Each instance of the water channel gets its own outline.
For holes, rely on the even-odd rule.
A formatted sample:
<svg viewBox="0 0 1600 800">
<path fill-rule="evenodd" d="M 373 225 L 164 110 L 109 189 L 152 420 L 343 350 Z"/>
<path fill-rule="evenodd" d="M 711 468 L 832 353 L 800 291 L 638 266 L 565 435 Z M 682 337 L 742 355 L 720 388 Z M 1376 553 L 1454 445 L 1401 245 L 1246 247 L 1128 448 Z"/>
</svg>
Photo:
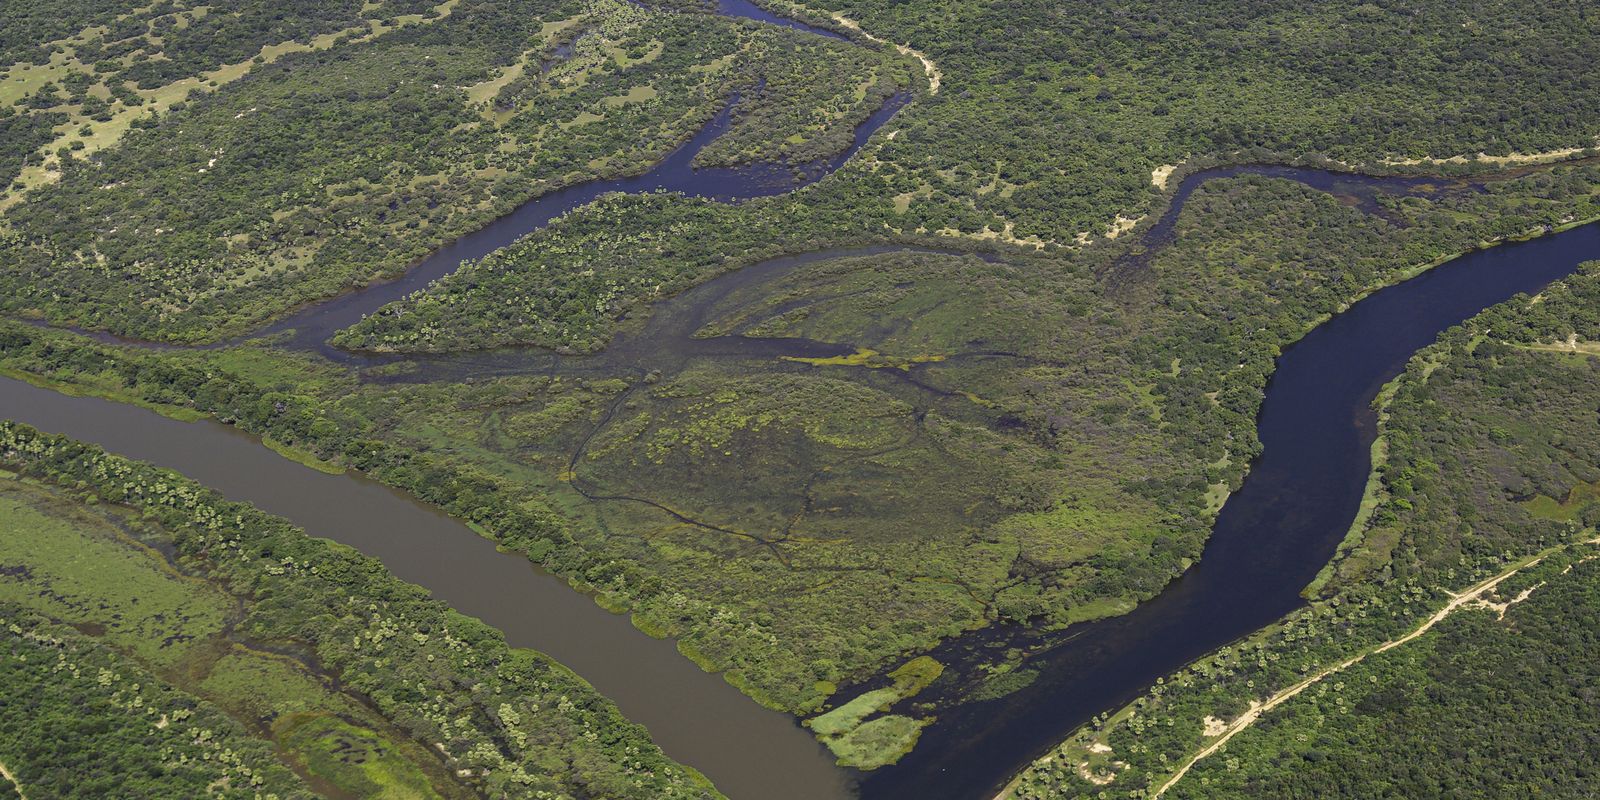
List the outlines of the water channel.
<svg viewBox="0 0 1600 800">
<path fill-rule="evenodd" d="M 1285 351 L 1268 389 L 1258 426 L 1264 450 L 1241 490 L 1227 501 L 1201 560 L 1157 598 L 1122 617 L 1079 626 L 1049 643 L 1029 664 L 1042 674 L 1030 687 L 1002 699 L 944 708 L 912 754 L 896 765 L 864 776 L 844 770 L 789 716 L 766 710 L 678 654 L 672 642 L 652 639 L 517 555 L 507 553 L 430 506 L 359 476 L 322 474 L 280 457 L 243 432 L 217 422 L 182 423 L 137 407 L 91 398 L 68 397 L 12 379 L 0 379 L 0 415 L 184 472 L 234 499 L 242 500 L 381 559 L 397 576 L 428 588 L 437 598 L 503 631 L 512 644 L 540 649 L 572 668 L 644 726 L 670 756 L 699 769 L 735 800 L 824 800 L 859 796 L 873 800 L 971 800 L 988 797 L 1011 775 L 1091 716 L 1133 698 L 1158 677 L 1285 614 L 1302 603 L 1299 593 L 1331 555 L 1360 502 L 1375 423 L 1369 404 L 1377 390 L 1440 331 L 1518 293 L 1535 291 L 1600 254 L 1600 224 L 1476 252 L 1362 300 Z M 539 197 L 482 230 L 436 251 L 402 278 L 306 307 L 263 332 L 289 334 L 279 345 L 316 350 L 341 361 L 357 359 L 324 344 L 331 333 L 606 192 L 666 190 L 729 201 L 790 191 L 840 166 L 908 101 L 898 94 L 859 128 L 851 148 L 795 177 L 790 166 L 695 170 L 693 156 L 728 127 L 729 108 L 651 171 L 636 177 L 578 185 Z M 643 335 L 623 339 L 593 360 L 613 369 L 630 361 L 630 348 L 678 345 L 680 359 L 759 355 L 769 350 L 821 355 L 843 352 L 840 346 L 800 340 L 693 339 L 704 308 L 733 289 L 772 279 L 823 259 L 907 248 L 866 247 L 778 258 L 715 279 L 655 308 Z M 1428 178 L 1369 178 L 1289 167 L 1233 167 L 1190 175 L 1181 185 L 1170 208 L 1144 236 L 1148 247 L 1160 247 L 1192 189 L 1208 179 L 1246 173 L 1290 178 L 1324 190 L 1405 193 L 1427 189 Z M 721 12 L 809 30 L 738 0 L 722 0 Z M 557 355 L 525 351 L 505 357 L 510 369 L 558 368 Z M 982 642 L 983 633 L 944 646 L 949 659 Z M 498 356 L 474 357 L 479 368 Z"/>
</svg>

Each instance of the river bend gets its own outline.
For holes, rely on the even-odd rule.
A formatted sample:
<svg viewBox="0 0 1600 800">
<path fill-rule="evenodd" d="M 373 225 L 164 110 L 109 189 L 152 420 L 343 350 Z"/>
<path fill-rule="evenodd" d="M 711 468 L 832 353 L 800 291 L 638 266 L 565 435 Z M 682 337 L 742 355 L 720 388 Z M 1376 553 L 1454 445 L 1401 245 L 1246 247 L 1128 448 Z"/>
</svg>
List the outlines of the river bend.
<svg viewBox="0 0 1600 800">
<path fill-rule="evenodd" d="M 183 472 L 233 499 L 245 501 L 376 557 L 397 575 L 504 632 L 510 644 L 540 649 L 575 670 L 649 731 L 668 755 L 702 771 L 735 800 L 826 800 L 859 795 L 870 800 L 974 800 L 991 796 L 1011 775 L 1094 715 L 1132 699 L 1158 678 L 1300 606 L 1300 592 L 1332 555 L 1360 503 L 1376 424 L 1370 404 L 1378 388 L 1401 371 L 1410 355 L 1477 311 L 1562 278 L 1587 259 L 1600 258 L 1600 225 L 1590 225 L 1540 239 L 1476 252 L 1360 301 L 1286 350 L 1269 385 L 1257 425 L 1264 450 L 1241 489 L 1226 502 L 1200 562 L 1157 597 L 1122 617 L 1078 626 L 1030 665 L 1043 673 L 1031 686 L 1005 698 L 944 709 L 913 752 L 898 764 L 864 776 L 833 767 L 830 756 L 791 717 L 766 710 L 678 654 L 672 642 L 649 638 L 518 555 L 497 552 L 493 544 L 431 506 L 359 476 L 323 474 L 280 457 L 249 435 L 215 421 L 179 422 L 138 407 L 92 398 L 70 397 L 0 377 L 0 415 Z M 494 223 L 437 251 L 400 279 L 309 306 L 263 332 L 293 332 L 285 344 L 348 359 L 324 344 L 332 332 L 608 192 L 665 190 L 729 201 L 790 191 L 840 167 L 910 98 L 898 94 L 858 129 L 852 147 L 794 180 L 784 164 L 737 169 L 693 169 L 693 157 L 728 126 L 729 109 L 643 176 L 577 185 L 539 197 Z M 760 340 L 692 340 L 696 310 L 736 285 L 765 281 L 823 259 L 907 248 L 869 247 L 774 259 L 715 279 L 653 310 L 649 339 L 687 341 L 682 358 L 749 356 Z M 1427 185 L 1430 179 L 1361 177 L 1323 171 L 1264 166 L 1219 169 L 1186 177 L 1167 212 L 1144 236 L 1149 248 L 1162 244 L 1190 192 L 1207 179 L 1247 173 L 1290 178 L 1324 190 L 1406 193 Z M 773 16 L 744 0 L 721 0 L 718 11 L 835 37 L 839 34 Z M 511 369 L 561 361 L 549 353 L 508 356 Z M 626 340 L 596 360 L 627 359 Z M 788 342 L 784 347 L 828 348 L 820 343 Z"/>
</svg>

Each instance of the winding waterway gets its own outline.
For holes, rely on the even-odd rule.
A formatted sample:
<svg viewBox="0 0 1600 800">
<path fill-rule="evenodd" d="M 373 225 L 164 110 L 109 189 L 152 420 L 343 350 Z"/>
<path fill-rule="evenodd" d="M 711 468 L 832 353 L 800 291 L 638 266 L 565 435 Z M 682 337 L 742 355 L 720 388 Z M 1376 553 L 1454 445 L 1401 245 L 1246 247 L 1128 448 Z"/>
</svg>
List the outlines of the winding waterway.
<svg viewBox="0 0 1600 800">
<path fill-rule="evenodd" d="M 1155 598 L 1126 615 L 1070 628 L 1066 640 L 1028 664 L 1042 673 L 1035 683 L 1010 697 L 943 710 L 909 757 L 864 779 L 861 796 L 878 800 L 933 800 L 990 797 L 1012 775 L 1091 717 L 1131 700 L 1157 679 L 1206 653 L 1269 624 L 1304 603 L 1299 594 L 1331 557 L 1354 517 L 1364 490 L 1377 423 L 1371 404 L 1381 386 L 1399 374 L 1413 353 L 1433 342 L 1442 331 L 1520 293 L 1531 293 L 1572 273 L 1583 261 L 1600 258 L 1600 224 L 1590 224 L 1543 238 L 1477 251 L 1365 298 L 1285 350 L 1268 385 L 1257 423 L 1263 450 L 1241 488 L 1227 500 L 1199 562 Z"/>
<path fill-rule="evenodd" d="M 1090 717 L 1133 698 L 1156 678 L 1287 613 L 1302 602 L 1298 594 L 1331 555 L 1360 502 L 1374 429 L 1370 403 L 1376 391 L 1442 330 L 1518 293 L 1534 291 L 1600 254 L 1600 226 L 1590 225 L 1541 239 L 1476 252 L 1362 300 L 1285 351 L 1268 389 L 1258 424 L 1264 450 L 1243 486 L 1226 504 L 1200 561 L 1158 597 L 1125 616 L 1076 627 L 1029 662 L 1042 675 L 1027 688 L 1003 699 L 944 708 L 914 751 L 897 765 L 863 776 L 835 768 L 830 757 L 791 717 L 761 708 L 715 675 L 703 673 L 665 641 L 651 639 L 518 555 L 508 554 L 440 511 L 359 476 L 322 474 L 280 457 L 246 434 L 216 422 L 180 423 L 144 409 L 99 399 L 68 397 L 15 380 L 0 379 L 0 415 L 184 472 L 217 490 L 379 558 L 397 575 L 502 631 L 513 645 L 537 648 L 574 669 L 648 730 L 669 755 L 702 771 L 735 800 L 924 799 L 989 797 L 1014 772 Z M 584 184 L 542 196 L 480 231 L 437 251 L 400 279 L 307 307 L 265 331 L 290 334 L 281 344 L 353 360 L 324 344 L 331 333 L 606 192 L 664 190 L 728 200 L 788 192 L 841 166 L 906 102 L 900 94 L 859 127 L 852 148 L 794 178 L 789 166 L 696 170 L 693 157 L 728 126 L 729 108 L 654 169 L 638 177 Z M 596 367 L 610 371 L 660 365 L 663 353 L 678 359 L 843 353 L 841 346 L 809 341 L 693 337 L 709 307 L 735 288 L 755 286 L 820 260 L 907 248 L 869 247 L 774 259 L 718 278 L 658 306 L 643 329 L 588 360 L 531 351 L 457 359 L 479 370 L 503 357 L 507 369 Z M 1429 191 L 1435 180 L 1370 178 L 1282 167 L 1236 167 L 1188 176 L 1165 215 L 1144 235 L 1147 247 L 1160 247 L 1193 187 L 1209 179 L 1247 172 L 1289 178 L 1336 193 Z M 722 0 L 722 12 L 812 30 L 737 0 Z M 984 639 L 977 633 L 935 652 L 954 661 Z M 451 358 L 429 360 L 444 369 Z"/>
<path fill-rule="evenodd" d="M 1123 617 L 1076 627 L 1067 640 L 1030 661 L 1042 676 L 1023 691 L 999 700 L 944 709 L 913 752 L 898 764 L 863 777 L 858 790 L 863 798 L 981 798 L 993 792 L 1016 770 L 1095 714 L 1127 701 L 1164 674 L 1283 615 L 1301 603 L 1299 592 L 1329 558 L 1353 516 L 1363 488 L 1375 424 L 1369 405 L 1378 388 L 1441 331 L 1484 308 L 1570 274 L 1581 261 L 1600 256 L 1600 225 L 1591 225 L 1536 240 L 1476 252 L 1362 300 L 1288 349 L 1269 385 L 1258 425 L 1264 451 L 1240 490 L 1226 503 L 1201 561 L 1158 597 Z M 218 422 L 178 422 L 141 408 L 99 399 L 68 397 L 12 379 L 0 379 L 0 415 L 185 472 L 235 499 L 244 500 L 381 559 L 394 573 L 505 632 L 509 642 L 545 651 L 577 671 L 650 731 L 668 754 L 706 772 L 731 798 L 818 799 L 850 797 L 857 775 L 833 768 L 831 759 L 791 717 L 762 709 L 718 677 L 697 669 L 668 642 L 651 639 L 519 556 L 497 552 L 490 542 L 431 507 L 361 477 L 325 475 L 278 456 L 253 437 Z M 870 254 L 886 248 L 867 248 L 778 259 L 718 278 L 664 305 L 640 340 L 655 348 L 677 341 L 695 342 L 680 358 L 745 357 L 774 346 L 805 352 L 829 344 L 690 337 L 706 308 L 734 287 L 769 280 L 824 258 Z M 611 358 L 625 360 L 631 346 L 622 339 Z M 952 662 L 973 640 L 950 644 Z"/>
</svg>

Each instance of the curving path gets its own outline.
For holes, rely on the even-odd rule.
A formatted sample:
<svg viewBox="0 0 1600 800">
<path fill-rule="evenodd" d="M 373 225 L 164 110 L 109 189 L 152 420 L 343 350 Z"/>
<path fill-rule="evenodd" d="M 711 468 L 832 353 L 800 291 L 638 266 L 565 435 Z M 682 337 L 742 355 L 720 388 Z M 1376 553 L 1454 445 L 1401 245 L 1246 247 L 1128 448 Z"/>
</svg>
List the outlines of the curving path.
<svg viewBox="0 0 1600 800">
<path fill-rule="evenodd" d="M 898 764 L 863 777 L 859 789 L 864 798 L 962 799 L 989 796 L 1015 771 L 1094 714 L 1127 701 L 1161 675 L 1296 608 L 1301 590 L 1332 553 L 1360 502 L 1374 422 L 1368 405 L 1376 390 L 1443 329 L 1519 292 L 1536 290 L 1600 253 L 1600 226 L 1591 225 L 1536 241 L 1475 253 L 1361 301 L 1284 352 L 1258 421 L 1265 452 L 1221 514 L 1202 561 L 1160 595 L 1124 617 L 1074 627 L 1067 635 L 1030 641 L 1043 650 L 1029 662 L 1042 676 L 1027 689 L 998 700 L 945 708 L 912 753 Z M 852 796 L 851 780 L 790 717 L 762 709 L 715 676 L 702 673 L 664 641 L 651 640 L 569 588 L 428 506 L 359 477 L 323 475 L 274 455 L 252 438 L 217 422 L 180 423 L 132 406 L 89 398 L 68 398 L 18 381 L 0 378 L 0 414 L 185 472 L 222 491 L 377 556 L 401 577 L 429 588 L 436 596 L 506 632 L 512 643 L 545 651 L 578 671 L 633 719 L 645 724 L 670 756 L 702 770 L 733 798 L 822 800 Z M 898 94 L 858 129 L 852 146 L 796 183 L 777 165 L 735 170 L 693 170 L 693 156 L 727 127 L 727 108 L 685 145 L 643 176 L 583 185 L 548 194 L 430 256 L 401 279 L 318 303 L 268 328 L 265 333 L 293 332 L 288 343 L 346 361 L 359 358 L 324 345 L 331 332 L 608 192 L 666 190 L 727 201 L 791 191 L 840 167 L 910 99 Z M 1420 191 L 1438 179 L 1366 178 L 1317 170 L 1256 166 L 1212 170 L 1185 177 L 1167 211 L 1144 235 L 1150 248 L 1166 241 L 1189 193 L 1205 180 L 1248 172 L 1296 179 L 1318 188 L 1363 196 Z M 451 370 L 628 369 L 653 346 L 642 337 L 621 340 L 591 359 L 569 359 L 534 351 L 425 359 L 426 376 L 447 378 Z M 769 279 L 810 262 L 857 252 L 827 252 L 766 262 L 713 280 L 656 310 L 651 326 L 691 323 L 696 302 L 744 282 Z M 840 346 L 794 340 L 693 339 L 673 333 L 674 357 L 682 360 L 796 352 L 834 355 Z M 938 648 L 933 655 L 957 665 L 972 647 L 1018 640 L 1026 631 L 983 631 Z M 836 33 L 777 18 L 743 0 L 720 0 L 720 12 L 838 37 Z M 1138 275 L 1142 260 L 1130 255 L 1107 277 L 1115 283 Z"/>
<path fill-rule="evenodd" d="M 11 783 L 15 791 L 16 797 L 20 800 L 27 800 L 27 797 L 23 790 L 21 785 L 16 779 L 13 773 L 2 763 L 0 763 L 0 777 L 3 777 Z"/>
<path fill-rule="evenodd" d="M 1216 738 L 1185 761 L 1178 770 L 1158 787 L 1153 794 L 1154 799 L 1161 797 L 1189 772 L 1195 764 L 1222 749 L 1227 742 L 1259 720 L 1262 715 L 1298 695 L 1311 686 L 1362 661 L 1369 656 L 1382 653 L 1416 639 L 1449 616 L 1463 608 L 1486 607 L 1497 610 L 1503 620 L 1507 606 L 1525 599 L 1539 587 L 1531 587 L 1506 604 L 1490 604 L 1482 598 L 1511 576 L 1540 563 L 1551 554 L 1568 549 L 1571 545 L 1560 545 L 1548 549 L 1505 571 L 1459 593 L 1450 593 L 1451 600 L 1415 628 L 1400 637 L 1384 642 L 1323 670 L 1275 693 L 1263 702 L 1253 702 L 1248 710 L 1223 728 Z M 1583 543 L 1600 545 L 1600 537 Z"/>
</svg>

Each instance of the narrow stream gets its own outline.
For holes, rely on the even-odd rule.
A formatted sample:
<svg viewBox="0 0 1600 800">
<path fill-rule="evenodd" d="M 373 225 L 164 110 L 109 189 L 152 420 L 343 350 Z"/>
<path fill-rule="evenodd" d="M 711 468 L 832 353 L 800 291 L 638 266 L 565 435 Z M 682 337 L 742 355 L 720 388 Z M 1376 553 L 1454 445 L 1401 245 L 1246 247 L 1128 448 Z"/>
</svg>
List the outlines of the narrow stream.
<svg viewBox="0 0 1600 800">
<path fill-rule="evenodd" d="M 249 435 L 216 422 L 182 423 L 131 405 L 62 395 L 12 379 L 0 379 L 0 415 L 184 472 L 209 486 L 381 559 L 398 576 L 428 588 L 440 600 L 505 632 L 511 644 L 541 649 L 574 669 L 649 731 L 668 754 L 705 772 L 728 796 L 743 800 L 826 800 L 831 797 L 984 799 L 1026 763 L 1093 715 L 1130 700 L 1158 677 L 1299 607 L 1299 591 L 1329 558 L 1353 516 L 1363 489 L 1375 423 L 1369 405 L 1378 388 L 1443 330 L 1519 292 L 1533 292 L 1600 254 L 1600 224 L 1475 253 L 1368 297 L 1287 349 L 1269 386 L 1258 425 L 1264 451 L 1241 490 L 1226 503 L 1201 561 L 1161 595 L 1126 616 L 1079 626 L 1063 642 L 1029 662 L 1042 676 L 1025 690 L 998 700 L 943 709 L 914 751 L 897 765 L 864 775 L 842 770 L 791 717 L 762 709 L 715 675 L 703 673 L 665 641 L 651 639 L 519 556 L 497 552 L 491 543 L 432 507 L 364 478 L 322 474 L 276 455 Z M 735 287 L 756 286 L 816 261 L 902 248 L 861 248 L 782 258 L 724 275 L 661 305 L 642 336 L 599 354 L 609 371 L 639 360 L 660 366 L 660 352 L 684 359 L 756 356 L 773 346 L 801 352 L 828 345 L 800 340 L 686 339 L 694 345 L 673 350 L 699 327 L 705 310 Z M 951 641 L 933 655 L 954 664 L 989 633 Z M 536 353 L 505 355 L 520 372 Z"/>
<path fill-rule="evenodd" d="M 216 422 L 182 423 L 138 407 L 91 398 L 67 397 L 15 380 L 0 377 L 0 416 L 100 445 L 113 452 L 178 470 L 232 499 L 245 501 L 289 519 L 312 534 L 339 541 L 380 559 L 396 576 L 427 588 L 438 599 L 503 631 L 511 645 L 538 649 L 573 669 L 619 706 L 628 718 L 646 726 L 668 756 L 699 769 L 730 797 L 811 800 L 851 797 L 851 777 L 834 766 L 832 756 L 789 716 L 760 707 L 715 674 L 706 673 L 678 653 L 672 641 L 652 639 L 519 555 L 498 552 L 492 543 L 435 508 L 360 476 L 322 474 L 276 455 L 250 435 Z M 912 98 L 904 92 L 892 96 L 856 129 L 852 144 L 840 154 L 811 163 L 698 168 L 692 162 L 703 148 L 728 130 L 737 94 L 701 130 L 642 175 L 578 184 L 539 196 L 492 223 L 433 252 L 398 278 L 307 306 L 250 337 L 292 332 L 282 346 L 314 350 L 341 363 L 366 359 L 328 346 L 326 338 L 366 315 L 608 193 L 670 192 L 728 202 L 793 192 L 839 169 Z M 715 13 L 846 40 L 840 33 L 774 15 L 746 0 L 719 0 Z M 828 256 L 818 254 L 773 260 L 772 266 L 790 267 Z M 162 349 L 168 347 L 91 334 L 102 341 Z"/>
<path fill-rule="evenodd" d="M 985 799 L 1018 769 L 1095 714 L 1130 700 L 1160 676 L 1297 608 L 1300 590 L 1330 557 L 1360 502 L 1374 422 L 1369 404 L 1377 389 L 1442 330 L 1489 306 L 1567 275 L 1583 260 L 1600 257 L 1600 226 L 1592 225 L 1534 241 L 1478 252 L 1368 297 L 1284 352 L 1258 421 L 1264 453 L 1222 512 L 1202 560 L 1158 597 L 1124 617 L 1083 625 L 1029 664 L 1043 673 L 1033 685 L 1002 699 L 944 709 L 913 752 L 898 764 L 864 776 L 834 767 L 830 756 L 791 717 L 761 708 L 715 675 L 703 673 L 666 641 L 651 639 L 518 555 L 498 553 L 491 543 L 432 507 L 362 477 L 325 475 L 282 458 L 245 433 L 216 422 L 180 423 L 143 409 L 104 400 L 67 397 L 14 380 L 0 378 L 0 415 L 178 470 L 222 492 L 381 559 L 395 574 L 502 631 L 513 645 L 540 649 L 575 670 L 649 731 L 670 756 L 703 771 L 734 800 L 925 799 Z M 849 150 L 805 169 L 799 180 L 787 164 L 735 169 L 693 169 L 694 155 L 728 128 L 731 106 L 647 174 L 553 191 L 427 257 L 402 278 L 306 307 L 263 332 L 293 332 L 286 344 L 345 362 L 361 359 L 326 346 L 330 334 L 607 192 L 671 191 L 728 201 L 788 192 L 838 168 L 908 101 L 898 94 L 859 127 Z M 834 353 L 840 346 L 799 340 L 692 339 L 701 310 L 734 287 L 765 281 L 826 258 L 910 248 L 872 247 L 774 259 L 713 280 L 654 308 L 644 336 L 623 339 L 596 356 L 578 360 L 529 350 L 418 359 L 430 379 L 450 379 L 452 361 L 471 371 L 659 367 L 664 347 L 679 361 L 777 352 Z M 1370 178 L 1282 167 L 1236 167 L 1188 176 L 1164 217 L 1145 235 L 1148 248 L 1163 243 L 1192 188 L 1211 178 L 1247 173 L 1287 177 L 1331 191 L 1410 193 L 1447 180 Z M 776 17 L 743 0 L 720 0 L 719 12 L 833 36 L 837 34 Z M 983 631 L 934 651 L 954 661 L 989 634 Z"/>
</svg>

